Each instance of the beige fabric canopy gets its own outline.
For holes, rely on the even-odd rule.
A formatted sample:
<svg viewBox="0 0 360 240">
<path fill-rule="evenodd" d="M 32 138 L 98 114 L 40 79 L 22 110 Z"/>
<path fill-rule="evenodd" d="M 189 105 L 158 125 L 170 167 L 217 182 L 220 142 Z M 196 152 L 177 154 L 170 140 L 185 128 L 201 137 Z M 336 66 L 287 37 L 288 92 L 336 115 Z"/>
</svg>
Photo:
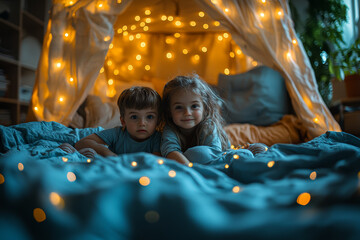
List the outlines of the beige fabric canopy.
<svg viewBox="0 0 360 240">
<path fill-rule="evenodd" d="M 32 100 L 32 108 L 37 120 L 55 121 L 68 125 L 77 109 L 89 93 L 94 91 L 94 82 L 110 78 L 101 74 L 105 61 L 110 57 L 109 48 L 119 32 L 125 32 L 124 28 L 117 28 L 122 15 L 126 13 L 131 14 L 136 18 L 137 14 L 130 11 L 132 9 L 142 9 L 147 6 L 149 10 L 159 6 L 163 3 L 162 11 L 166 12 L 170 9 L 169 2 L 173 2 L 176 14 L 180 10 L 176 8 L 183 5 L 201 9 L 215 21 L 220 22 L 220 26 L 214 27 L 214 31 L 205 30 L 205 25 L 197 21 L 197 26 L 203 26 L 202 33 L 211 36 L 203 41 L 212 42 L 213 48 L 207 48 L 209 55 L 215 50 L 214 59 L 222 57 L 216 42 L 216 31 L 226 31 L 231 34 L 232 39 L 245 54 L 257 61 L 278 71 L 283 75 L 295 112 L 308 130 L 308 137 L 313 138 L 322 134 L 328 130 L 342 131 L 325 105 L 318 91 L 314 73 L 300 41 L 295 34 L 287 2 L 283 0 L 266 1 L 262 0 L 196 0 L 160 1 L 153 3 L 155 1 L 119 0 L 90 0 L 72 1 L 54 0 L 40 60 Z M 161 20 L 157 21 L 150 19 L 154 25 L 154 30 L 148 32 L 155 46 L 161 38 L 154 33 L 165 29 L 165 22 L 161 26 Z M 163 62 L 154 59 L 151 66 L 153 77 L 163 77 L 163 72 L 167 70 Z M 112 59 L 124 59 L 126 49 L 118 48 Z M 203 73 L 211 78 L 209 73 L 225 62 L 219 60 L 219 64 L 211 64 Z M 244 65 L 239 64 L 231 69 L 230 74 L 241 71 Z M 147 51 L 148 56 L 153 56 L 167 47 L 158 47 L 158 51 L 153 52 Z M 187 28 L 173 28 L 175 32 L 187 32 Z M 173 75 L 183 73 L 181 68 L 173 69 Z M 146 31 L 144 27 L 139 31 L 139 26 L 135 25 L 134 32 Z M 103 87 L 99 84 L 95 89 L 101 92 Z M 116 77 L 125 71 L 120 68 Z M 228 47 L 235 49 L 230 40 Z M 243 58 L 246 65 L 249 58 Z M 112 61 L 108 61 L 106 65 L 111 66 Z M 147 73 L 138 72 L 139 76 Z M 129 29 L 131 25 L 123 25 Z M 193 30 L 192 37 L 197 34 Z M 158 10 L 152 10 L 152 15 Z M 194 45 L 196 40 L 190 40 Z M 131 69 L 137 66 L 131 64 Z M 188 12 L 184 10 L 179 14 Z"/>
</svg>

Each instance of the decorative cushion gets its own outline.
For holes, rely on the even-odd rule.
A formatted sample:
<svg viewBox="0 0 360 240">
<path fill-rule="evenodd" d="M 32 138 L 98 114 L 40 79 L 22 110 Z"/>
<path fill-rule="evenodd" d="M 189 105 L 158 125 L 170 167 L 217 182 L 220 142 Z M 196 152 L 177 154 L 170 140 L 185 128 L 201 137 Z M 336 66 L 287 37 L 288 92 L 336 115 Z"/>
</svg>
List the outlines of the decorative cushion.
<svg viewBox="0 0 360 240">
<path fill-rule="evenodd" d="M 222 110 L 226 123 L 247 123 L 255 125 L 264 126 L 270 125 L 278 121 L 286 114 L 291 114 L 291 104 L 284 80 L 278 72 L 266 66 L 260 66 L 242 74 L 230 75 L 219 74 L 218 89 L 220 96 L 224 99 L 225 103 Z"/>
</svg>

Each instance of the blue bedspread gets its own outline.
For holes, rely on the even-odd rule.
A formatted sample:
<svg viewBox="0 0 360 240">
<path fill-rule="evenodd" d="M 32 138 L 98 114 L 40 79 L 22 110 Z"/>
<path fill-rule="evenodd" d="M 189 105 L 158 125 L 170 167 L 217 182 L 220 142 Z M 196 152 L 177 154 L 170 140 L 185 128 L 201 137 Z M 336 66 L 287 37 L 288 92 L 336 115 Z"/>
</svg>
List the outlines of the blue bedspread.
<svg viewBox="0 0 360 240">
<path fill-rule="evenodd" d="M 278 144 L 253 159 L 244 150 L 231 150 L 210 165 L 183 166 L 173 161 L 145 153 L 128 154 L 107 158 L 99 157 L 90 162 L 78 153 L 68 154 L 56 147 L 64 142 L 74 143 L 85 136 L 102 128 L 71 129 L 54 122 L 33 122 L 8 127 L 0 126 L 0 239 L 326 239 L 360 239 L 360 139 L 347 133 L 329 132 L 310 141 L 299 145 Z"/>
</svg>

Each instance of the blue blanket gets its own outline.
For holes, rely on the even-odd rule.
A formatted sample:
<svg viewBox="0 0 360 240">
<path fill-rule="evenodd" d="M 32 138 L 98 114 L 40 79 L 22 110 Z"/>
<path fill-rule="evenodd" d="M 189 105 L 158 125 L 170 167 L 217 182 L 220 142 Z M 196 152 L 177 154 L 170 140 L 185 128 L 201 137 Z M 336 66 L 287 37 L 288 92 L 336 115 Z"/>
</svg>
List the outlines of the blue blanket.
<svg viewBox="0 0 360 240">
<path fill-rule="evenodd" d="M 146 153 L 126 154 L 115 157 L 98 157 L 92 162 L 79 153 L 68 154 L 56 147 L 65 142 L 74 143 L 83 137 L 100 130 L 102 128 L 71 129 L 54 122 L 31 122 L 8 127 L 0 126 L 0 239 L 244 239 L 360 239 L 360 139 L 347 133 L 329 132 L 306 143 L 296 145 L 286 144 L 277 144 L 264 153 L 252 158 L 243 150 L 231 150 L 209 165 L 195 164 L 191 167 L 181 165 L 171 160 Z"/>
</svg>

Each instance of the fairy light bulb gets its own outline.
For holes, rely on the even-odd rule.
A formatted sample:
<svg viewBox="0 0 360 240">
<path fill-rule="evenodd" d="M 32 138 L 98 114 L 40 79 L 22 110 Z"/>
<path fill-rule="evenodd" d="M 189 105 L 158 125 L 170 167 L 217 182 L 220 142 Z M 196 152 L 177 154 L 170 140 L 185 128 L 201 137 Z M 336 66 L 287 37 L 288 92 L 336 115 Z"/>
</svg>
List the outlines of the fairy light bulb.
<svg viewBox="0 0 360 240">
<path fill-rule="evenodd" d="M 177 20 L 176 22 L 175 20 L 175 24 L 178 28 L 179 27 L 182 25 L 181 21 Z"/>
<path fill-rule="evenodd" d="M 167 58 L 170 59 L 173 57 L 173 54 L 170 52 L 169 51 L 166 55 Z"/>
<path fill-rule="evenodd" d="M 166 15 L 162 15 L 161 18 L 162 21 L 166 21 L 167 20 L 167 16 Z"/>
<path fill-rule="evenodd" d="M 110 85 L 110 86 L 114 84 L 114 80 L 113 79 L 109 79 L 108 81 L 108 85 Z"/>
<path fill-rule="evenodd" d="M 175 33 L 174 36 L 176 38 L 180 38 L 181 34 L 179 33 Z"/>
<path fill-rule="evenodd" d="M 133 41 L 135 37 L 132 35 L 129 36 L 129 41 Z"/>
<path fill-rule="evenodd" d="M 151 18 L 146 18 L 145 21 L 147 23 L 151 23 Z"/>
<path fill-rule="evenodd" d="M 111 38 L 110 36 L 106 36 L 104 39 L 105 42 L 109 41 Z"/>
<path fill-rule="evenodd" d="M 118 34 L 121 34 L 123 32 L 122 28 L 118 28 L 117 31 Z"/>
<path fill-rule="evenodd" d="M 133 66 L 131 65 L 132 64 L 128 65 L 128 70 L 132 71 L 133 70 Z"/>
<path fill-rule="evenodd" d="M 57 62 L 56 65 L 57 68 L 60 68 L 62 64 L 60 63 L 62 62 Z"/>
<path fill-rule="evenodd" d="M 114 45 L 112 43 L 109 45 L 109 49 L 112 49 Z"/>
<path fill-rule="evenodd" d="M 223 10 L 227 13 L 230 11 L 228 10 L 230 9 L 226 8 Z"/>
<path fill-rule="evenodd" d="M 104 67 L 102 67 L 99 72 L 102 73 L 105 71 Z"/>
<path fill-rule="evenodd" d="M 224 40 L 223 39 L 223 36 L 220 35 L 216 38 L 220 41 Z"/>
<path fill-rule="evenodd" d="M 203 28 L 206 29 L 210 28 L 209 27 L 209 25 L 207 24 L 203 24 Z"/>
<path fill-rule="evenodd" d="M 131 165 L 134 167 L 138 166 L 137 165 L 137 162 L 133 161 L 132 161 Z"/>
<path fill-rule="evenodd" d="M 149 27 L 148 26 L 144 26 L 143 29 L 144 31 L 148 31 L 149 29 Z"/>
<path fill-rule="evenodd" d="M 220 26 L 220 22 L 218 21 L 214 21 L 214 26 Z"/>
<path fill-rule="evenodd" d="M 188 54 L 188 50 L 187 49 L 184 49 L 182 50 L 183 54 L 186 54 L 184 55 Z"/>
<path fill-rule="evenodd" d="M 118 69 L 114 69 L 113 73 L 115 74 L 113 75 L 118 75 L 119 74 L 119 70 Z"/>
<path fill-rule="evenodd" d="M 316 123 L 319 123 L 319 119 L 316 117 L 312 120 Z"/>
<path fill-rule="evenodd" d="M 139 33 L 138 33 L 134 36 L 138 39 L 142 38 L 141 37 L 141 34 Z"/>
<path fill-rule="evenodd" d="M 151 15 L 151 10 L 147 9 L 146 11 L 145 9 L 145 15 Z"/>
<path fill-rule="evenodd" d="M 34 110 L 37 111 L 39 110 L 38 107 L 34 107 Z"/>
<path fill-rule="evenodd" d="M 73 77 L 70 77 L 69 80 L 70 83 L 73 83 L 74 79 Z"/>
<path fill-rule="evenodd" d="M 229 55 L 232 59 L 233 58 L 235 57 L 235 53 L 234 52 L 230 52 Z"/>
<path fill-rule="evenodd" d="M 228 33 L 224 33 L 223 36 L 224 38 L 228 38 L 229 36 L 229 34 Z"/>
<path fill-rule="evenodd" d="M 140 61 L 142 57 L 141 56 L 139 53 L 137 56 L 136 54 L 136 60 Z"/>
<path fill-rule="evenodd" d="M 64 100 L 63 96 L 62 98 L 61 96 L 59 99 L 59 102 L 63 102 Z"/>
<path fill-rule="evenodd" d="M 146 43 L 145 42 L 141 42 L 140 45 L 143 49 L 146 45 Z"/>
<path fill-rule="evenodd" d="M 141 17 L 140 19 L 140 15 L 139 17 L 138 15 L 134 17 L 135 21 L 138 21 L 136 22 L 140 21 Z"/>
<path fill-rule="evenodd" d="M 227 68 L 224 69 L 224 74 L 229 75 L 230 74 L 230 70 Z"/>
<path fill-rule="evenodd" d="M 136 25 L 133 25 L 129 28 L 134 31 L 136 29 Z"/>
<path fill-rule="evenodd" d="M 174 20 L 174 17 L 172 16 L 168 16 L 167 20 L 171 22 L 172 21 Z"/>
<path fill-rule="evenodd" d="M 263 12 L 262 12 L 259 14 L 261 18 L 264 18 L 265 17 L 265 13 Z"/>
<path fill-rule="evenodd" d="M 205 15 L 205 13 L 201 11 L 199 12 L 198 13 L 199 17 L 204 17 Z"/>
<path fill-rule="evenodd" d="M 196 22 L 194 21 L 190 21 L 190 26 L 195 27 L 196 26 Z"/>
<path fill-rule="evenodd" d="M 295 46 L 297 44 L 297 40 L 295 39 L 293 39 L 292 42 Z"/>
<path fill-rule="evenodd" d="M 150 66 L 151 65 L 145 65 L 145 70 L 148 71 L 151 69 Z"/>
<path fill-rule="evenodd" d="M 206 51 L 207 53 L 207 48 L 206 47 L 202 47 L 201 50 L 201 51 L 205 53 Z"/>
</svg>

